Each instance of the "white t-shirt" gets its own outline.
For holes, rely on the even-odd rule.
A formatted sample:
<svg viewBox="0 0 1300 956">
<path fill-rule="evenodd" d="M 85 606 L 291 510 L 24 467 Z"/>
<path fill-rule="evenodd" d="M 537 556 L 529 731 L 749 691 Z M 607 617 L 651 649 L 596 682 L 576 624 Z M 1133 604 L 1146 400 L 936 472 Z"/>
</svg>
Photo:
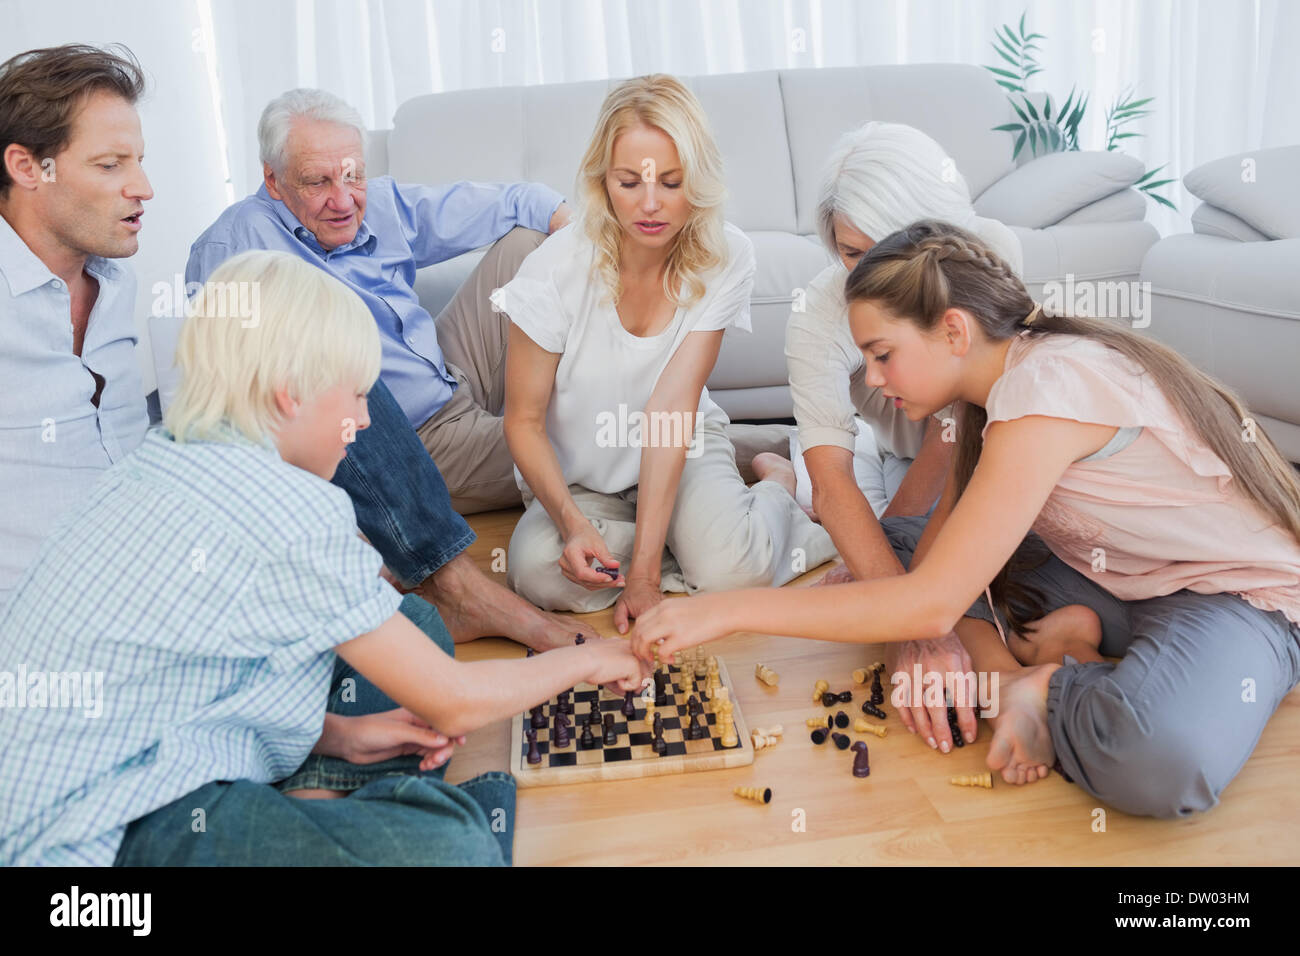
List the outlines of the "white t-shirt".
<svg viewBox="0 0 1300 956">
<path fill-rule="evenodd" d="M 524 260 L 514 278 L 491 296 L 492 302 L 545 351 L 561 354 L 545 425 L 566 481 L 605 494 L 621 493 L 639 484 L 641 446 L 679 443 L 686 423 L 661 420 L 644 422 L 644 410 L 665 367 L 690 332 L 722 330 L 732 325 L 750 332 L 750 299 L 756 267 L 751 241 L 740 229 L 726 223 L 727 261 L 705 276 L 706 293 L 688 307 L 679 307 L 669 325 L 657 335 L 642 337 L 629 333 L 621 323 L 605 284 L 594 271 L 595 248 L 574 222 L 551 235 Z M 701 389 L 697 421 L 727 422 L 726 414 Z M 522 490 L 526 484 L 516 467 L 516 480 Z"/>
</svg>

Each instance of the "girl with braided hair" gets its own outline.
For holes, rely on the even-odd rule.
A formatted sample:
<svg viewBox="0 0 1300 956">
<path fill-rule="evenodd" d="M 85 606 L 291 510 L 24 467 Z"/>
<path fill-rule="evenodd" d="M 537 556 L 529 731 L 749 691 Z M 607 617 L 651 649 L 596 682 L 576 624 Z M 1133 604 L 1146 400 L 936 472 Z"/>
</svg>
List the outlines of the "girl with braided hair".
<svg viewBox="0 0 1300 956">
<path fill-rule="evenodd" d="M 932 638 L 955 631 L 979 670 L 998 673 L 1000 689 L 987 764 L 1012 783 L 1042 779 L 1055 761 L 1070 779 L 1113 807 L 1135 814 L 1170 817 L 1211 809 L 1249 756 L 1271 714 L 1300 679 L 1300 479 L 1235 394 L 1171 350 L 1112 321 L 1051 315 L 1033 302 L 1006 263 L 973 235 L 947 223 L 923 220 L 885 238 L 864 256 L 845 283 L 854 338 L 867 357 L 867 377 L 914 417 L 959 402 L 953 469 L 934 515 L 918 536 L 915 519 L 885 519 L 884 528 L 908 573 L 810 590 L 752 590 L 667 602 L 637 622 L 636 652 L 665 654 L 744 629 L 866 644 Z"/>
</svg>

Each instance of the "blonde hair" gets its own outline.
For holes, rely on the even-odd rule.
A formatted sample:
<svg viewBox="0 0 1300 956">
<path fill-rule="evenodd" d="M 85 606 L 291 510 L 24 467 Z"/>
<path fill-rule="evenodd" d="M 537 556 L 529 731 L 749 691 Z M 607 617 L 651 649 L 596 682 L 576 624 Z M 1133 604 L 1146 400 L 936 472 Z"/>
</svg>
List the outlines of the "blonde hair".
<svg viewBox="0 0 1300 956">
<path fill-rule="evenodd" d="M 593 136 L 580 164 L 577 186 L 581 227 L 596 248 L 595 270 L 617 304 L 622 290 L 619 263 L 623 231 L 612 209 L 606 182 L 616 137 L 640 124 L 660 130 L 674 142 L 682 165 L 682 187 L 692 212 L 675 239 L 669 254 L 663 282 L 666 298 L 686 307 L 705 294 L 704 274 L 727 261 L 727 245 L 724 233 L 723 204 L 726 198 L 722 159 L 698 99 L 678 79 L 662 73 L 626 80 L 608 94 L 602 106 Z"/>
<path fill-rule="evenodd" d="M 1242 424 L 1252 417 L 1239 396 L 1167 346 L 1132 331 L 1111 320 L 1053 315 L 1036 304 L 1010 266 L 976 236 L 950 223 L 924 219 L 892 234 L 867 251 L 845 283 L 847 301 L 871 301 L 926 332 L 935 328 L 948 308 L 968 310 L 989 340 L 1000 343 L 1030 328 L 1029 338 L 1055 334 L 1086 336 L 1114 349 L 1149 374 L 1187 427 L 1225 463 L 1244 497 L 1300 542 L 1300 478 L 1266 433 L 1258 429 L 1255 443 L 1241 441 Z M 1019 633 L 1032 633 L 1023 623 L 1041 616 L 1041 591 L 1015 583 L 1008 573 L 1034 566 L 1034 559 L 1048 557 L 1022 544 L 990 586 L 994 602 Z M 964 491 L 980 457 L 982 432 L 987 420 L 986 409 L 961 402 L 953 467 L 958 497 Z M 1027 617 L 1019 617 L 1010 606 L 1014 598 L 1034 609 Z"/>
<path fill-rule="evenodd" d="M 225 439 L 231 429 L 255 441 L 265 442 L 282 424 L 274 391 L 286 387 L 292 397 L 305 403 L 332 386 L 347 384 L 368 392 L 380 372 L 381 346 L 373 318 L 358 295 L 337 279 L 287 252 L 251 251 L 234 256 L 216 269 L 187 305 L 187 317 L 180 332 L 175 359 L 182 376 L 177 395 L 163 418 L 176 441 Z"/>
</svg>

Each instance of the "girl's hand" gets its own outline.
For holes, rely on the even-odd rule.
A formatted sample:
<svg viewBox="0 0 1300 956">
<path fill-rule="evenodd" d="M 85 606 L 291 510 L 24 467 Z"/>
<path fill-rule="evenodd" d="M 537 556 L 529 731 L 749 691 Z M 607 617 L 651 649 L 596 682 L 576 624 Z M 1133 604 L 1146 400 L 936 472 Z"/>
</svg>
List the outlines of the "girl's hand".
<svg viewBox="0 0 1300 956">
<path fill-rule="evenodd" d="M 351 763 L 362 764 L 374 763 L 404 755 L 419 754 L 423 757 L 419 766 L 420 771 L 432 770 L 449 760 L 456 744 L 464 744 L 466 737 L 450 738 L 432 729 L 422 720 L 402 707 L 386 712 L 346 718 L 345 730 L 340 739 L 342 758 Z"/>
<path fill-rule="evenodd" d="M 619 634 L 626 634 L 630 623 L 640 618 L 643 614 L 663 600 L 663 594 L 659 581 L 652 581 L 644 578 L 634 577 L 626 582 L 625 587 L 616 604 L 614 619 Z"/>
<path fill-rule="evenodd" d="M 729 596 L 724 594 L 711 594 L 686 598 L 663 600 L 643 613 L 637 620 L 630 639 L 634 653 L 644 661 L 654 661 L 656 650 L 661 663 L 676 663 L 675 654 L 683 649 L 717 639 L 735 631 L 726 613 Z"/>
<path fill-rule="evenodd" d="M 946 637 L 927 641 L 894 642 L 886 645 L 885 662 L 888 676 L 901 671 L 907 674 L 907 683 L 895 685 L 896 693 L 905 687 L 910 691 L 907 699 L 894 702 L 895 709 L 910 732 L 919 734 L 931 747 L 947 753 L 954 749 L 947 719 L 947 705 L 927 708 L 923 705 L 913 706 L 912 702 L 916 697 L 916 689 L 911 686 L 915 678 L 915 665 L 919 663 L 922 675 L 935 672 L 941 675 L 962 674 L 973 671 L 973 662 L 955 632 L 951 632 Z M 973 702 L 966 700 L 965 705 L 957 708 L 958 724 L 966 742 L 975 742 L 977 723 Z M 920 694 L 923 700 L 925 687 L 923 683 Z"/>
<path fill-rule="evenodd" d="M 591 564 L 593 558 L 602 566 L 618 572 L 619 561 L 607 550 L 602 537 L 588 521 L 566 538 L 563 551 L 558 563 L 562 573 L 566 578 L 591 590 L 598 590 L 614 586 L 621 586 L 626 583 L 621 573 L 614 580 L 605 574 L 595 571 Z"/>
<path fill-rule="evenodd" d="M 609 685 L 612 691 L 616 686 L 619 692 L 639 691 L 644 680 L 650 676 L 652 668 L 633 655 L 629 641 L 615 638 L 598 638 L 587 642 L 581 647 L 589 656 L 592 668 L 587 682 L 599 685 Z"/>
</svg>

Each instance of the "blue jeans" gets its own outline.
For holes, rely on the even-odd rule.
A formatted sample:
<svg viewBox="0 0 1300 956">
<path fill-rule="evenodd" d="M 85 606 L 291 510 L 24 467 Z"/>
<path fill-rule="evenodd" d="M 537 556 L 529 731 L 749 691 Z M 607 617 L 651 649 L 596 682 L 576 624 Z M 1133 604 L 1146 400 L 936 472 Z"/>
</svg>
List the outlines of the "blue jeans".
<svg viewBox="0 0 1300 956">
<path fill-rule="evenodd" d="M 453 508 L 445 481 L 401 409 L 381 379 L 377 380 L 368 396 L 370 426 L 357 433 L 332 481 L 352 498 L 359 527 L 383 558 L 386 565 L 405 586 L 412 589 L 475 541 L 475 533 Z"/>
<path fill-rule="evenodd" d="M 509 773 L 488 772 L 454 787 L 444 781 L 445 767 L 420 772 L 418 754 L 358 766 L 337 758 L 312 754 L 292 776 L 273 785 L 245 780 L 211 782 L 131 823 L 116 857 L 116 866 L 287 866 L 372 865 L 402 866 L 510 865 L 515 811 L 515 783 Z M 337 659 L 327 710 L 353 716 L 394 709 L 395 703 L 343 661 Z M 434 608 L 415 595 L 407 595 L 400 609 L 448 654 L 454 645 Z M 352 791 L 342 799 L 301 799 L 285 795 L 290 789 L 321 788 Z M 194 832 L 198 808 L 203 809 L 201 832 Z"/>
</svg>

